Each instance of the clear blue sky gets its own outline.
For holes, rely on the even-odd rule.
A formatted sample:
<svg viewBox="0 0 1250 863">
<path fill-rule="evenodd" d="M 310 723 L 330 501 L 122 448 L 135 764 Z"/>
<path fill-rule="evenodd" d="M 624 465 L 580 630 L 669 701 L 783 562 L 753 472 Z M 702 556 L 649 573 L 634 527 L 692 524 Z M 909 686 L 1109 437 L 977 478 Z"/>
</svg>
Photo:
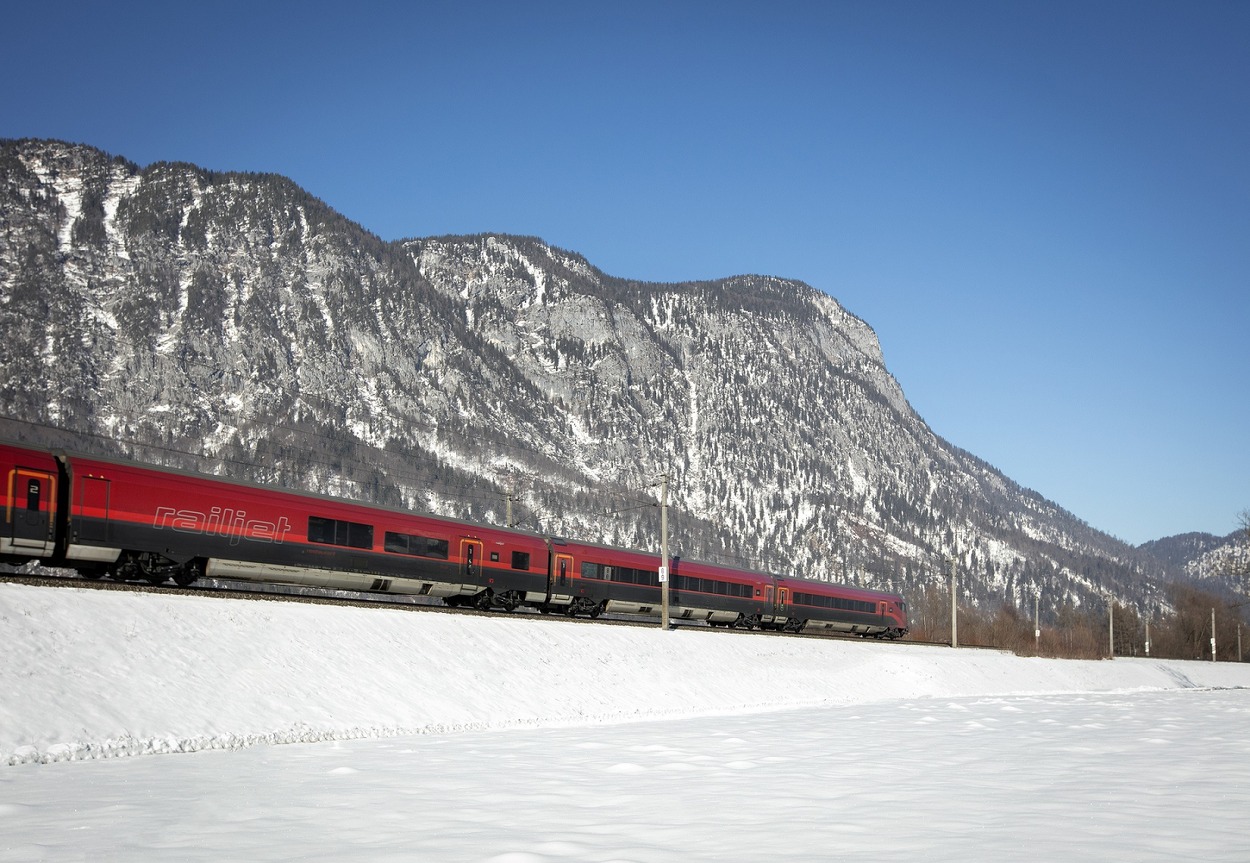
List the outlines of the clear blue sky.
<svg viewBox="0 0 1250 863">
<path fill-rule="evenodd" d="M 86 143 L 141 163 L 180 159 L 212 169 L 282 173 L 384 239 L 491 231 L 533 235 L 579 253 L 610 274 L 662 282 L 753 272 L 800 279 L 831 294 L 877 330 L 887 362 L 914 406 L 938 433 L 1102 529 L 1134 543 L 1193 529 L 1227 534 L 1250 501 L 1250 1 L 1061 0 L 966 2 L 471 2 L 7 3 L 0 63 L 0 136 L 57 138 Z"/>
</svg>

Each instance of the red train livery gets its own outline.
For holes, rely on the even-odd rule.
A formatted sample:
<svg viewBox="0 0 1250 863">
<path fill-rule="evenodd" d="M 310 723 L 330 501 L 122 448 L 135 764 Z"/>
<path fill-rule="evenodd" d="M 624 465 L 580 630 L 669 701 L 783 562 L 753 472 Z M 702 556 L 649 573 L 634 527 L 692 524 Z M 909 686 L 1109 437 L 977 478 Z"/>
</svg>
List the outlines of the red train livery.
<svg viewBox="0 0 1250 863">
<path fill-rule="evenodd" d="M 0 442 L 4 522 L 0 532 L 0 556 L 9 560 L 36 559 L 88 575 L 189 585 L 201 576 L 437 597 L 447 604 L 511 610 L 525 604 L 543 611 L 597 617 L 601 614 L 660 615 L 659 555 L 569 540 L 139 464 Z M 669 564 L 670 617 L 724 626 L 802 631 L 833 631 L 897 639 L 907 632 L 906 605 L 899 595 L 672 558 Z"/>
</svg>

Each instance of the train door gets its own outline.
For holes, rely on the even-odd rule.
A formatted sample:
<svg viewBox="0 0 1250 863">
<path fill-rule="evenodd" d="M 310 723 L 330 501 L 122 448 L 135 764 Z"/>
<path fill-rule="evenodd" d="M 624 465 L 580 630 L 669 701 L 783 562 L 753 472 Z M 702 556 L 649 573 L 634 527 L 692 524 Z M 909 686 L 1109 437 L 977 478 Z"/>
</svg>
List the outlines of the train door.
<svg viewBox="0 0 1250 863">
<path fill-rule="evenodd" d="M 108 541 L 108 528 L 110 497 L 110 481 L 103 478 L 87 476 L 75 480 L 74 485 L 79 491 L 79 498 L 73 511 L 74 523 L 75 541 L 79 542 L 100 543 Z"/>
<path fill-rule="evenodd" d="M 55 519 L 57 503 L 56 476 L 47 472 L 23 468 L 17 468 L 10 473 L 10 486 L 8 490 L 10 523 L 9 537 L 14 552 L 41 556 L 53 553 L 55 544 Z"/>
<path fill-rule="evenodd" d="M 567 592 L 573 572 L 573 566 L 574 560 L 572 555 L 564 554 L 557 554 L 555 560 L 554 570 L 553 574 L 554 578 L 554 587 L 559 589 L 559 592 Z"/>
<path fill-rule="evenodd" d="M 777 590 L 777 613 L 779 617 L 788 617 L 788 610 L 790 595 L 790 588 L 780 587 Z"/>
<path fill-rule="evenodd" d="M 481 560 L 483 552 L 483 543 L 479 540 L 465 538 L 461 540 L 461 555 L 463 563 L 462 576 L 467 583 L 479 584 L 483 582 Z"/>
</svg>

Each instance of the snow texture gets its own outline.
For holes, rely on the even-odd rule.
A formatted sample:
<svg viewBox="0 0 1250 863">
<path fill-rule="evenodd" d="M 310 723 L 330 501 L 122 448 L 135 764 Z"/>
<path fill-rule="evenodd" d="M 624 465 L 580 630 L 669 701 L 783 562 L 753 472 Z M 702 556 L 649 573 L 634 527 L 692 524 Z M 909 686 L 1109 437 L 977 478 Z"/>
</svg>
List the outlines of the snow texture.
<svg viewBox="0 0 1250 863">
<path fill-rule="evenodd" d="M 322 606 L 0 584 L 0 764 L 0 860 L 417 860 L 534 863 L 565 861 L 820 860 L 871 856 L 936 860 L 1044 859 L 1097 860 L 1250 860 L 1242 819 L 1249 801 L 1250 668 L 1237 664 L 1119 659 L 1101 662 L 1037 660 L 995 652 L 686 630 L 669 632 L 564 621 Z M 165 759 L 112 757 L 228 749 Z"/>
</svg>

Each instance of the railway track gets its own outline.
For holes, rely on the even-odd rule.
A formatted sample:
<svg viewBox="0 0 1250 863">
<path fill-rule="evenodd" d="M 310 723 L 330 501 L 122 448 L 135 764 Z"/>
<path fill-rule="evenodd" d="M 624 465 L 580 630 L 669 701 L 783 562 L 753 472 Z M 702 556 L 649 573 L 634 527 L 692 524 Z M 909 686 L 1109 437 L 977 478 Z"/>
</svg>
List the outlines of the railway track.
<svg viewBox="0 0 1250 863">
<path fill-rule="evenodd" d="M 413 597 L 328 590 L 306 587 L 218 580 L 211 580 L 186 587 L 107 579 L 89 579 L 67 570 L 62 574 L 44 569 L 38 573 L 9 569 L 0 572 L 0 582 L 55 588 L 73 588 L 253 601 L 284 602 L 498 618 L 502 616 L 521 617 L 538 621 L 553 621 L 649 628 L 657 628 L 655 620 L 605 614 L 594 620 L 560 614 L 543 614 L 534 609 L 522 608 L 509 612 L 445 606 L 440 601 Z M 852 635 L 789 633 L 766 630 L 747 630 L 711 626 L 702 621 L 694 622 L 675 620 L 670 623 L 673 630 L 712 632 L 748 633 L 777 637 L 863 642 L 867 639 Z M 873 641 L 884 645 L 949 646 L 949 642 L 906 639 Z M 994 646 L 960 645 L 966 649 L 1003 650 Z"/>
<path fill-rule="evenodd" d="M 85 578 L 69 571 L 64 575 L 14 572 L 0 572 L 0 583 L 4 582 L 56 588 L 74 588 L 254 601 L 288 602 L 361 608 L 398 610 L 496 618 L 506 616 L 537 620 L 655 628 L 657 624 L 651 620 L 604 614 L 595 620 L 557 613 L 543 614 L 532 608 L 520 608 L 511 612 L 447 606 L 439 601 L 405 596 L 359 593 L 294 586 L 209 579 L 185 588 L 165 584 L 153 585 L 141 582 Z M 701 622 L 672 621 L 673 628 L 712 631 L 720 631 Z M 774 636 L 786 633 L 766 633 Z"/>
</svg>

